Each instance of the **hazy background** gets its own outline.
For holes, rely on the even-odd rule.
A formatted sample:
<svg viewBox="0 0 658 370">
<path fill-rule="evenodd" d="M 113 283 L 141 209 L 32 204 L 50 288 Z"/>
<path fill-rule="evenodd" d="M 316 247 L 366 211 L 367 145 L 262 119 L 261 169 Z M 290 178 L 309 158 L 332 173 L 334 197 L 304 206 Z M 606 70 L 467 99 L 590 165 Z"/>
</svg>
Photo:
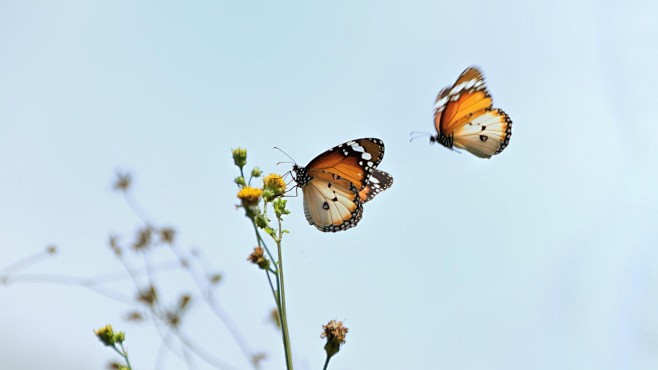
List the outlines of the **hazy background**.
<svg viewBox="0 0 658 370">
<path fill-rule="evenodd" d="M 321 325 L 332 319 L 344 320 L 350 329 L 345 346 L 333 360 L 330 369 L 654 369 L 658 367 L 658 245 L 655 234 L 658 217 L 658 116 L 657 111 L 658 3 L 650 1 L 448 2 L 431 1 L 269 2 L 219 1 L 5 1 L 0 1 L 0 267 L 54 244 L 60 247 L 58 257 L 27 270 L 83 276 L 122 270 L 105 243 L 110 233 L 121 233 L 129 240 L 140 222 L 111 187 L 117 169 L 134 173 L 134 195 L 157 223 L 176 226 L 181 245 L 198 246 L 208 264 L 225 275 L 217 296 L 256 350 L 269 353 L 265 369 L 284 369 L 279 334 L 267 320 L 273 302 L 264 276 L 245 260 L 254 244 L 249 222 L 234 208 L 236 191 L 230 149 L 241 145 L 249 149 L 249 164 L 282 173 L 291 167 L 274 163 L 288 159 L 271 147 L 280 146 L 302 165 L 327 148 L 357 137 L 379 137 L 386 142 L 386 155 L 380 167 L 395 176 L 394 186 L 365 207 L 364 219 L 355 230 L 327 235 L 306 224 L 300 198 L 289 199 L 288 235 L 284 245 L 290 328 L 297 369 L 320 369 L 324 359 Z M 135 325 L 121 321 L 129 307 L 83 289 L 45 284 L 0 286 L 0 367 L 28 369 L 102 369 L 113 354 L 96 340 L 91 331 L 109 322 L 126 332 L 134 369 L 152 369 L 161 340 L 150 324 Z M 457 154 L 422 140 L 409 143 L 410 130 L 431 131 L 434 95 L 470 65 L 481 66 L 496 106 L 506 110 L 514 122 L 510 146 L 489 161 L 465 153 Z M 249 368 L 222 326 L 201 310 L 185 329 L 210 351 L 240 369 Z M 169 354 L 166 369 L 185 369 L 183 362 Z M 130 296 L 130 284 L 118 285 Z"/>
</svg>

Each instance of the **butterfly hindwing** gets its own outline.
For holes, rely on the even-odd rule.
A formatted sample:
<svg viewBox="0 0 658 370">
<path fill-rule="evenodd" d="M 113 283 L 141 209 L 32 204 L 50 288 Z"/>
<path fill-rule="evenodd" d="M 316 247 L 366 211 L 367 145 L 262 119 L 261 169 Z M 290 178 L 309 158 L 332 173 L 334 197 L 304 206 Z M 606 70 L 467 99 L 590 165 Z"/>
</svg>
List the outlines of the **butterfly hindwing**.
<svg viewBox="0 0 658 370">
<path fill-rule="evenodd" d="M 507 114 L 500 109 L 491 109 L 489 108 L 456 131 L 454 137 L 454 146 L 467 150 L 478 157 L 487 158 L 499 153 L 508 145 L 511 134 L 511 120 Z"/>
<path fill-rule="evenodd" d="M 356 188 L 353 184 L 346 180 L 325 172 L 316 170 L 310 170 L 308 175 L 313 177 L 311 181 L 307 185 L 302 188 L 304 199 L 304 204 L 305 214 L 309 224 L 313 225 L 322 231 L 338 231 L 350 228 L 356 225 L 361 218 L 362 212 L 362 205 L 358 197 L 358 192 Z"/>
<path fill-rule="evenodd" d="M 376 195 L 385 190 L 389 188 L 393 184 L 393 179 L 391 175 L 384 171 L 376 169 L 372 174 L 368 180 L 365 187 L 358 193 L 362 203 L 372 200 Z"/>
</svg>

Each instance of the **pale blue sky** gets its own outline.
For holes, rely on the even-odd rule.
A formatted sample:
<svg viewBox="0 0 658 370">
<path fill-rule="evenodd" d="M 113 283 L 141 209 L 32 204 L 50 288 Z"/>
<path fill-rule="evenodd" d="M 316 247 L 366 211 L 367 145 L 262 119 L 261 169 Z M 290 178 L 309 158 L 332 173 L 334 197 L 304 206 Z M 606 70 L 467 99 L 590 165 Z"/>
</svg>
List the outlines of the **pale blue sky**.
<svg viewBox="0 0 658 370">
<path fill-rule="evenodd" d="M 156 221 L 177 226 L 182 245 L 200 247 L 208 262 L 226 275 L 219 294 L 254 348 L 270 354 L 265 369 L 284 368 L 278 334 L 266 321 L 272 303 L 264 277 L 244 260 L 254 244 L 249 224 L 235 208 L 231 147 L 247 147 L 250 163 L 269 171 L 287 172 L 286 157 L 271 148 L 278 145 L 303 165 L 329 147 L 357 137 L 381 137 L 388 151 L 380 167 L 395 177 L 394 186 L 367 205 L 359 227 L 342 233 L 325 234 L 306 224 L 300 198 L 291 199 L 285 252 L 291 333 L 298 369 L 319 369 L 324 358 L 321 325 L 332 319 L 344 320 L 350 329 L 345 347 L 332 362 L 331 369 L 655 369 L 658 365 L 658 253 L 655 233 L 658 216 L 658 123 L 655 66 L 658 59 L 658 3 L 649 1 L 455 2 L 420 1 L 280 2 L 169 1 L 0 1 L 0 267 L 54 243 L 62 248 L 59 257 L 30 271 L 87 275 L 121 269 L 105 245 L 109 232 L 131 233 L 139 224 L 110 185 L 117 169 L 133 172 L 135 195 Z M 0 287 L 0 357 L 7 368 L 101 369 L 112 355 L 91 336 L 91 329 L 109 322 L 128 332 L 128 345 L 137 369 L 153 368 L 160 337 L 150 328 L 121 322 L 127 307 L 80 289 L 43 284 Z M 514 122 L 510 146 L 490 161 L 452 152 L 422 140 L 409 143 L 410 130 L 432 131 L 432 103 L 437 92 L 469 65 L 481 66 L 496 106 L 504 109 Z M 221 328 L 200 313 L 188 331 L 220 357 L 242 369 L 249 368 Z M 167 370 L 184 368 L 172 355 Z"/>
</svg>

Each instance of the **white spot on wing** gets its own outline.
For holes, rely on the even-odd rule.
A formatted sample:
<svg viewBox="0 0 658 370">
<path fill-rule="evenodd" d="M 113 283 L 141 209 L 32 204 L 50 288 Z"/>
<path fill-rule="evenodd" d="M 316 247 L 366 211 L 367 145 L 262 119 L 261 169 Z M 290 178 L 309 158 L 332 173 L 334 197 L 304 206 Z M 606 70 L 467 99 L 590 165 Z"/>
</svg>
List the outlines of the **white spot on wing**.
<svg viewBox="0 0 658 370">
<path fill-rule="evenodd" d="M 446 96 L 442 98 L 435 103 L 435 109 L 438 109 L 443 110 L 444 107 L 448 100 L 448 96 Z"/>
<path fill-rule="evenodd" d="M 448 95 L 452 95 L 457 94 L 464 90 L 470 89 L 477 85 L 480 81 L 473 79 L 461 83 L 453 87 Z"/>
</svg>

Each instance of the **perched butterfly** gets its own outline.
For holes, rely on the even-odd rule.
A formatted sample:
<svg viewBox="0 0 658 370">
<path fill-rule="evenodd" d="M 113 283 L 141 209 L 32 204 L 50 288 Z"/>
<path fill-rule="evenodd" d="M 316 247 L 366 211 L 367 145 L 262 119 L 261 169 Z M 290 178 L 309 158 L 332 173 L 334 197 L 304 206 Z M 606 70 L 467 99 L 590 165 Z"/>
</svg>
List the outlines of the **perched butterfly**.
<svg viewBox="0 0 658 370">
<path fill-rule="evenodd" d="M 511 136 L 512 120 L 502 109 L 492 108 L 492 98 L 485 86 L 484 76 L 476 67 L 468 67 L 458 78 L 452 87 L 447 87 L 440 91 L 435 101 L 435 107 L 434 122 L 437 134 L 429 137 L 431 143 L 437 142 L 450 149 L 454 147 L 465 149 L 476 156 L 482 158 L 488 158 L 503 151 L 508 144 Z"/>
<path fill-rule="evenodd" d="M 293 166 L 294 180 L 303 191 L 304 209 L 305 215 L 309 223 L 324 232 L 335 232 L 348 229 L 357 225 L 362 216 L 363 209 L 362 205 L 393 184 L 393 179 L 389 174 L 376 168 L 384 157 L 384 144 L 382 140 L 371 138 L 364 138 L 349 141 L 330 149 L 311 160 L 307 166 L 303 167 L 296 164 Z"/>
</svg>

